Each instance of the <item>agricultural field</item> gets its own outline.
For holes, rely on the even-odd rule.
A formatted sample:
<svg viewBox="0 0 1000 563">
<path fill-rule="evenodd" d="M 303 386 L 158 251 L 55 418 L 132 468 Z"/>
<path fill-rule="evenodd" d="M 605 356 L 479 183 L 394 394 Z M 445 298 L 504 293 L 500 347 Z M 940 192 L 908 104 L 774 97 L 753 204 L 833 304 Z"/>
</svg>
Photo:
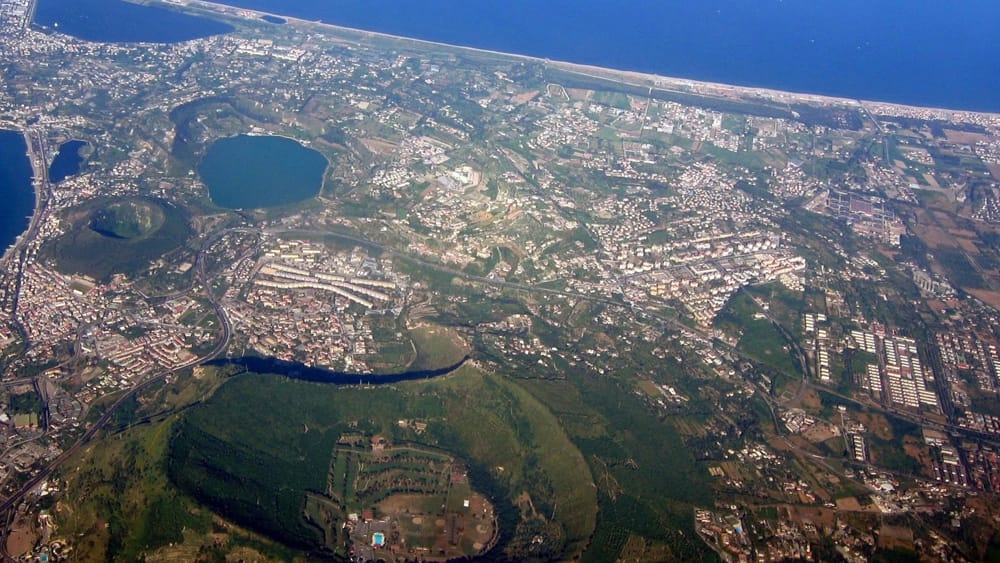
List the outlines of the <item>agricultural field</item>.
<svg viewBox="0 0 1000 563">
<path fill-rule="evenodd" d="M 754 359 L 784 375 L 792 377 L 799 373 L 800 368 L 797 364 L 786 338 L 771 319 L 782 311 L 789 311 L 780 305 L 775 313 L 765 313 L 749 292 L 743 292 L 735 295 L 715 321 L 717 326 L 738 338 L 738 348 Z M 796 327 L 798 323 L 796 317 L 796 322 L 781 325 Z M 781 315 L 790 318 L 793 314 L 797 317 L 797 313 Z"/>
<path fill-rule="evenodd" d="M 347 434 L 341 438 L 333 454 L 326 495 L 309 494 L 306 501 L 307 519 L 323 528 L 327 548 L 337 551 L 337 540 L 346 540 L 351 554 L 369 559 L 410 560 L 418 557 L 444 559 L 474 556 L 489 548 L 498 537 L 493 505 L 471 487 L 464 465 L 443 451 L 413 444 L 394 444 L 381 436 Z M 424 428 L 422 421 L 413 421 L 415 428 Z"/>
</svg>

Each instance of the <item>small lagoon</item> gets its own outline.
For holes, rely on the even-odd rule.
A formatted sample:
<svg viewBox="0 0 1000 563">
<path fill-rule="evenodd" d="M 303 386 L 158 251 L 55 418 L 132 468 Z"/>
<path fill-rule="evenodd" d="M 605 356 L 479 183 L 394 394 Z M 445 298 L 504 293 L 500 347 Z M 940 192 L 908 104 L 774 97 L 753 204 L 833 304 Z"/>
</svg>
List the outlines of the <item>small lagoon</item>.
<svg viewBox="0 0 1000 563">
<path fill-rule="evenodd" d="M 88 145 L 85 141 L 75 140 L 70 140 L 61 144 L 57 154 L 49 168 L 48 176 L 51 183 L 58 183 L 71 176 L 78 174 L 81 170 L 83 162 L 83 156 L 80 154 L 82 149 Z"/>
</svg>

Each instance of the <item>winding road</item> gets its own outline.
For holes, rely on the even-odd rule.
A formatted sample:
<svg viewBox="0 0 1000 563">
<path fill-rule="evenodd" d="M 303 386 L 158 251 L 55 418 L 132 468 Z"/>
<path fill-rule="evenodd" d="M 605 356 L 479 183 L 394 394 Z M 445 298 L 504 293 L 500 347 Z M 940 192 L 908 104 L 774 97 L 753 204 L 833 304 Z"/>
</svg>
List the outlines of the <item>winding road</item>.
<svg viewBox="0 0 1000 563">
<path fill-rule="evenodd" d="M 172 374 L 218 357 L 227 348 L 232 336 L 232 325 L 224 309 L 218 301 L 213 298 L 209 291 L 202 256 L 214 239 L 210 238 L 202 246 L 197 256 L 199 265 L 198 273 L 202 287 L 206 287 L 206 296 L 211 304 L 222 328 L 222 334 L 212 349 L 205 354 L 151 376 L 128 390 L 111 404 L 100 418 L 73 444 L 27 481 L 14 493 L 0 503 L 0 513 L 5 513 L 16 506 L 28 493 L 46 479 L 58 467 L 69 459 L 82 447 L 89 443 L 111 419 L 118 407 L 139 393 Z M 5 552 L 5 558 L 9 558 Z M 2 548 L 6 548 L 5 543 Z"/>
</svg>

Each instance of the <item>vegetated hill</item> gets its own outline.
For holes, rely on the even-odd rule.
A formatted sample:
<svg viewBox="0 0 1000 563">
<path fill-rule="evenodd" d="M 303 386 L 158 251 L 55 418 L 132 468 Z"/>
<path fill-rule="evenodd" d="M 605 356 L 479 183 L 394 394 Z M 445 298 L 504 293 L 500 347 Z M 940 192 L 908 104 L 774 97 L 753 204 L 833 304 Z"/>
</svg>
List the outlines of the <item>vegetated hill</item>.
<svg viewBox="0 0 1000 563">
<path fill-rule="evenodd" d="M 225 516 L 295 547 L 310 549 L 323 545 L 322 532 L 303 517 L 307 494 L 324 494 L 337 440 L 348 431 L 380 434 L 396 441 L 427 444 L 453 453 L 467 462 L 472 486 L 487 495 L 496 507 L 501 533 L 500 543 L 489 557 L 522 559 L 540 531 L 547 537 L 545 552 L 531 554 L 562 559 L 579 557 L 596 527 L 597 495 L 586 462 L 546 407 L 506 378 L 488 377 L 468 365 L 449 377 L 427 382 L 360 388 L 349 388 L 290 380 L 277 375 L 245 374 L 233 378 L 219 389 L 213 397 L 187 412 L 172 440 L 168 458 L 168 472 L 175 485 Z M 418 436 L 412 428 L 400 428 L 399 419 L 426 419 L 427 430 Z M 528 495 L 534 510 L 518 510 L 513 504 Z"/>
<path fill-rule="evenodd" d="M 65 220 L 71 225 L 64 234 L 44 244 L 41 252 L 54 261 L 59 271 L 70 274 L 83 274 L 101 280 L 118 273 L 134 276 L 148 268 L 150 263 L 183 246 L 191 234 L 185 211 L 180 207 L 160 200 L 137 198 L 117 201 L 99 200 L 88 203 L 68 213 Z"/>
<path fill-rule="evenodd" d="M 154 203 L 136 200 L 129 200 L 110 205 L 95 212 L 91 217 L 90 228 L 102 235 L 113 238 L 122 239 L 133 239 L 149 235 L 156 230 L 164 223 L 165 214 L 162 208 Z"/>
</svg>

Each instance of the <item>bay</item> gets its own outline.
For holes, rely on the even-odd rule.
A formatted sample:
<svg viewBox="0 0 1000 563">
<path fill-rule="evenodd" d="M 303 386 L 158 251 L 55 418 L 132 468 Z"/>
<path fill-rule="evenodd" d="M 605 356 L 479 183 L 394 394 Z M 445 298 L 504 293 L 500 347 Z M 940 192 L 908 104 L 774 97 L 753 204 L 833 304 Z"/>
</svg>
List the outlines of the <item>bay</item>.
<svg viewBox="0 0 1000 563">
<path fill-rule="evenodd" d="M 996 23 L 1000 21 L 1000 3 L 990 0 L 943 2 L 936 0 L 599 0 L 508 0 L 502 3 L 484 0 L 213 0 L 219 3 L 367 30 L 452 44 L 653 74 L 738 85 L 925 106 L 1000 112 L 1000 42 L 995 39 Z"/>
<path fill-rule="evenodd" d="M 33 171 L 27 155 L 27 147 L 23 135 L 16 131 L 0 130 L 0 197 L 5 203 L 0 209 L 0 245 L 6 250 L 26 230 L 29 224 L 28 216 L 34 211 L 35 199 L 32 183 Z"/>
<path fill-rule="evenodd" d="M 165 8 L 137 4 L 120 0 L 36 0 L 37 4 L 33 22 L 37 25 L 89 41 L 112 43 L 139 42 L 162 43 L 174 43 L 231 32 L 233 27 L 225 23 L 207 18 L 194 16 Z"/>
</svg>

